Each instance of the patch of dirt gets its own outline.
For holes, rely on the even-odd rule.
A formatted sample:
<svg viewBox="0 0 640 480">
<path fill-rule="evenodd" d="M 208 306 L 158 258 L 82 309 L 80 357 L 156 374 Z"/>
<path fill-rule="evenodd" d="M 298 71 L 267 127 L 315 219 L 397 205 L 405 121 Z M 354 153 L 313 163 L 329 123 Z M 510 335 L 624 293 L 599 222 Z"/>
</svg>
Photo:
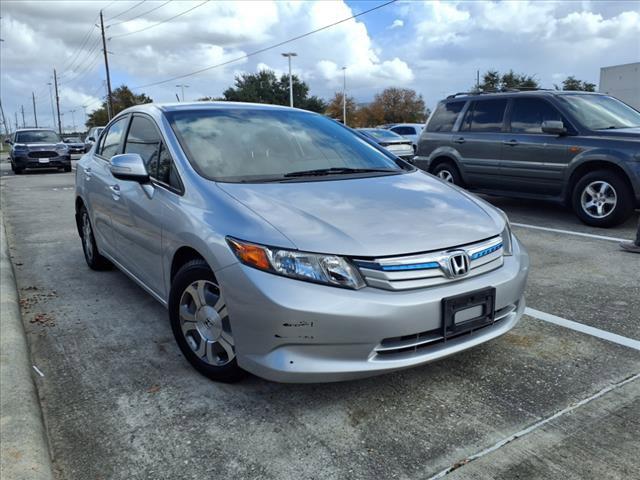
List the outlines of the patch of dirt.
<svg viewBox="0 0 640 480">
<path fill-rule="evenodd" d="M 37 313 L 30 321 L 31 324 L 37 324 L 42 326 L 51 327 L 55 326 L 55 316 L 45 313 Z"/>
</svg>

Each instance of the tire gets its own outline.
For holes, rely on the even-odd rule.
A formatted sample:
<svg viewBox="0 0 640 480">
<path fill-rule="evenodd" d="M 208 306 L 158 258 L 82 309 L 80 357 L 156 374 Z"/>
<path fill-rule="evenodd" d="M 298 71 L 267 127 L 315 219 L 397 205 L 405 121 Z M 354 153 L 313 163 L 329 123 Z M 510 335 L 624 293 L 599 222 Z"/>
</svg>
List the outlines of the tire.
<svg viewBox="0 0 640 480">
<path fill-rule="evenodd" d="M 67 173 L 72 171 L 71 165 L 66 165 L 68 166 L 64 166 L 63 171 Z"/>
<path fill-rule="evenodd" d="M 13 162 L 10 162 L 10 167 L 12 172 L 15 172 L 15 166 Z"/>
<path fill-rule="evenodd" d="M 173 279 L 169 300 L 169 313 L 172 330 L 177 343 L 184 356 L 197 371 L 211 380 L 230 383 L 240 381 L 247 373 L 238 366 L 235 354 L 235 343 L 233 339 L 229 317 L 223 295 L 212 271 L 204 260 L 195 259 L 182 266 Z"/>
<path fill-rule="evenodd" d="M 591 226 L 606 228 L 617 225 L 625 221 L 633 212 L 634 198 L 631 190 L 622 177 L 614 172 L 606 170 L 597 170 L 586 174 L 579 179 L 574 187 L 572 195 L 572 205 L 575 213 L 582 222 Z"/>
<path fill-rule="evenodd" d="M 82 206 L 79 212 L 80 226 L 79 232 L 80 231 L 84 255 L 87 265 L 92 269 L 98 271 L 108 270 L 112 268 L 112 263 L 106 258 L 100 254 L 93 234 L 93 230 L 88 212 L 86 207 Z"/>
<path fill-rule="evenodd" d="M 445 181 L 445 182 L 452 183 L 459 186 L 463 185 L 462 179 L 457 167 L 453 163 L 449 162 L 442 162 L 437 165 L 433 168 L 431 173 Z"/>
<path fill-rule="evenodd" d="M 14 169 L 13 170 L 16 175 L 19 175 L 24 173 L 24 168 L 18 167 L 14 167 Z"/>
</svg>

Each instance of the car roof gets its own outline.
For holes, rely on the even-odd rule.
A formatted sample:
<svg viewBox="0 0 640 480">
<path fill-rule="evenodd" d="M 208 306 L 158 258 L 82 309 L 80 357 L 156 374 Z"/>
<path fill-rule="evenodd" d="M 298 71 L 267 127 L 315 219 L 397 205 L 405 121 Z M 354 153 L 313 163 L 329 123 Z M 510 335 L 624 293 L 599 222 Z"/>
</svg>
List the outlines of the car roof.
<svg viewBox="0 0 640 480">
<path fill-rule="evenodd" d="M 460 100 L 469 100 L 484 99 L 498 97 L 508 97 L 506 98 L 524 96 L 553 96 L 576 95 L 591 95 L 602 96 L 607 94 L 596 92 L 574 91 L 551 90 L 542 89 L 535 89 L 531 90 L 510 90 L 502 92 L 483 92 L 479 93 L 469 92 L 460 92 L 447 96 L 445 100 L 447 101 Z"/>
<path fill-rule="evenodd" d="M 48 132 L 52 132 L 57 133 L 54 129 L 48 128 L 21 128 L 23 129 L 18 129 L 13 133 L 26 132 L 39 131 Z"/>
<path fill-rule="evenodd" d="M 142 104 L 127 108 L 124 112 L 145 112 L 150 113 L 154 111 L 169 112 L 191 110 L 205 110 L 218 109 L 222 110 L 232 108 L 236 109 L 259 110 L 269 110 L 273 111 L 280 110 L 293 110 L 302 111 L 311 114 L 315 113 L 306 110 L 294 108 L 286 106 L 256 103 L 219 101 L 199 101 L 195 102 L 152 103 Z"/>
</svg>

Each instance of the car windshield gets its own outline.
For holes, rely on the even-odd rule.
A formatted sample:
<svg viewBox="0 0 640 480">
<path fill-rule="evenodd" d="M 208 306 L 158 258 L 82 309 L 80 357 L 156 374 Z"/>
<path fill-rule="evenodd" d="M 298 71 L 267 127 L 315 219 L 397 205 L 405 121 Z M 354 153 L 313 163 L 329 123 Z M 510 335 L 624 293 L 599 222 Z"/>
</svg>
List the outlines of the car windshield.
<svg viewBox="0 0 640 480">
<path fill-rule="evenodd" d="M 571 94 L 569 95 L 558 95 L 559 99 L 564 102 L 567 107 L 576 119 L 586 127 L 592 130 L 612 129 L 636 127 L 640 127 L 640 113 L 622 102 L 610 96 L 601 95 Z"/>
<path fill-rule="evenodd" d="M 61 142 L 60 138 L 56 132 L 50 131 L 37 131 L 29 131 L 17 132 L 16 135 L 15 143 L 57 143 Z"/>
<path fill-rule="evenodd" d="M 199 173 L 209 179 L 231 182 L 273 181 L 300 177 L 299 173 L 308 172 L 308 176 L 331 175 L 359 174 L 372 170 L 380 170 L 396 173 L 403 171 L 392 159 L 340 124 L 323 116 L 302 111 L 259 108 L 227 108 L 220 109 L 177 111 L 166 113 L 177 137 L 189 159 Z"/>
<path fill-rule="evenodd" d="M 383 140 L 397 140 L 402 138 L 401 136 L 391 131 L 382 129 L 362 129 L 363 132 L 367 134 L 376 139 Z"/>
</svg>

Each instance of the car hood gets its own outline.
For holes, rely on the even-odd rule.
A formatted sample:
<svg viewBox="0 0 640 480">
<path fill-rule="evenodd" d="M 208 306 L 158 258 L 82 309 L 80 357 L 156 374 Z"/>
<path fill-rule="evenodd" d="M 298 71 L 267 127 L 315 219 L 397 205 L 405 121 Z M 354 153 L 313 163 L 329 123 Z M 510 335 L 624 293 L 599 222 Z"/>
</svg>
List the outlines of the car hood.
<svg viewBox="0 0 640 480">
<path fill-rule="evenodd" d="M 284 235 L 299 249 L 305 251 L 364 257 L 374 257 L 415 253 L 448 248 L 482 240 L 501 233 L 505 222 L 493 207 L 484 207 L 471 196 L 461 193 L 438 179 L 419 171 L 400 175 L 305 182 L 246 184 L 218 183 L 220 188 L 267 221 Z M 259 243 L 259 239 L 245 239 Z"/>
<path fill-rule="evenodd" d="M 623 139 L 625 140 L 630 139 L 640 141 L 640 127 L 628 127 L 630 128 L 610 129 L 593 131 L 595 132 L 592 136 L 603 138 L 608 138 Z"/>
<path fill-rule="evenodd" d="M 63 143 L 29 143 L 25 144 L 23 143 L 19 143 L 21 144 L 17 144 L 21 147 L 26 147 L 31 150 L 39 150 L 54 149 L 60 146 L 67 145 Z"/>
</svg>

